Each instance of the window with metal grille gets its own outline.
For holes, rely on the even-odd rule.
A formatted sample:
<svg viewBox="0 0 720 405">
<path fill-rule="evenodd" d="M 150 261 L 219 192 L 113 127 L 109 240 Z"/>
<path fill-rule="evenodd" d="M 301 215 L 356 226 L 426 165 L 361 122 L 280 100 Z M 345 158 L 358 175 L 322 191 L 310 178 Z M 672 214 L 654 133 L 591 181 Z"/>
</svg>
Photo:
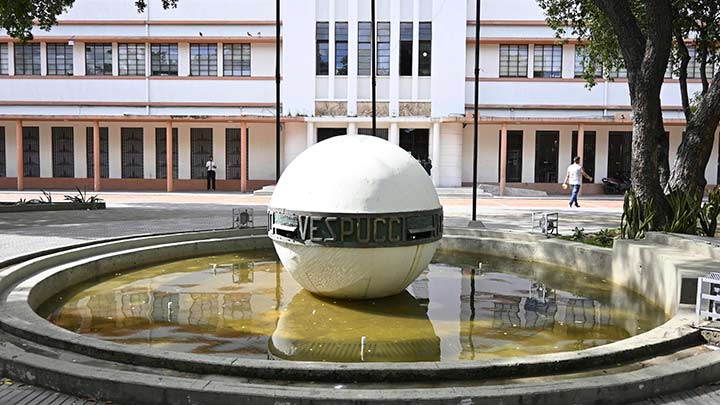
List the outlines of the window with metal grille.
<svg viewBox="0 0 720 405">
<path fill-rule="evenodd" d="M 562 46 L 558 45 L 534 45 L 534 73 L 533 77 L 540 78 L 561 78 L 562 74 Z"/>
<path fill-rule="evenodd" d="M 8 44 L 6 43 L 0 43 L 0 75 L 7 75 L 9 74 L 8 53 Z"/>
<path fill-rule="evenodd" d="M 400 22 L 400 76 L 412 76 L 413 32 L 413 22 Z"/>
<path fill-rule="evenodd" d="M 241 130 L 238 128 L 226 128 L 226 179 L 241 179 L 242 166 L 241 165 Z"/>
<path fill-rule="evenodd" d="M 251 44 L 223 44 L 223 76 L 240 76 L 247 77 L 251 76 Z"/>
<path fill-rule="evenodd" d="M 190 76 L 217 76 L 217 44 L 190 44 Z"/>
<path fill-rule="evenodd" d="M 329 75 L 329 22 L 316 22 L 316 75 Z"/>
<path fill-rule="evenodd" d="M 47 43 L 47 75 L 62 75 L 66 76 L 73 75 L 73 46 L 63 43 Z"/>
<path fill-rule="evenodd" d="M 100 178 L 109 178 L 109 158 L 108 147 L 109 143 L 108 138 L 108 127 L 100 127 Z M 93 127 L 86 127 L 86 142 L 87 148 L 86 152 L 87 160 L 87 178 L 94 178 L 94 131 Z"/>
<path fill-rule="evenodd" d="M 376 61 L 376 74 L 379 76 L 389 76 L 390 72 L 390 44 L 391 30 L 389 22 L 378 22 L 377 25 Z"/>
<path fill-rule="evenodd" d="M 191 179 L 205 179 L 207 174 L 206 164 L 212 154 L 212 128 L 191 128 Z"/>
<path fill-rule="evenodd" d="M 358 130 L 358 134 L 363 135 L 373 136 L 373 135 L 383 139 L 388 141 L 389 130 L 386 128 L 377 128 L 375 134 L 373 134 L 372 129 L 373 128 L 359 128 Z"/>
<path fill-rule="evenodd" d="M 6 177 L 6 157 L 5 136 L 5 130 L 4 126 L 0 126 L 0 177 Z"/>
<path fill-rule="evenodd" d="M 23 127 L 23 172 L 25 177 L 40 177 L 40 156 L 39 151 L 40 147 L 39 138 L 39 127 Z"/>
<path fill-rule="evenodd" d="M 178 76 L 178 44 L 151 44 L 151 72 L 153 76 Z"/>
<path fill-rule="evenodd" d="M 358 75 L 363 76 L 367 76 L 371 75 L 371 54 L 372 24 L 369 22 L 358 22 Z"/>
<path fill-rule="evenodd" d="M 527 77 L 528 71 L 528 45 L 500 45 L 500 56 L 499 77 Z"/>
<path fill-rule="evenodd" d="M 419 22 L 419 46 L 418 65 L 419 69 L 418 72 L 419 76 L 431 76 L 431 62 L 432 40 L 432 22 Z"/>
<path fill-rule="evenodd" d="M 40 43 L 31 43 L 29 44 L 15 44 L 14 48 L 15 66 L 15 75 L 41 75 Z"/>
<path fill-rule="evenodd" d="M 126 44 L 120 43 L 118 47 L 119 75 L 122 76 L 146 76 L 146 71 L 145 66 L 146 60 L 145 56 L 146 50 L 145 44 Z"/>
<path fill-rule="evenodd" d="M 582 46 L 575 46 L 575 55 L 574 78 L 584 78 L 585 67 L 588 61 L 587 49 Z M 601 78 L 603 75 L 603 71 L 602 66 L 597 66 L 594 75 L 597 78 Z"/>
<path fill-rule="evenodd" d="M 701 64 L 699 59 L 698 61 L 699 56 L 696 47 L 688 47 L 688 52 L 691 59 L 688 65 L 687 72 L 687 77 L 693 79 L 701 79 Z M 706 77 L 710 80 L 714 75 L 714 65 L 711 63 L 707 63 L 705 67 Z"/>
<path fill-rule="evenodd" d="M 122 178 L 129 179 L 140 179 L 144 178 L 143 145 L 143 128 L 121 128 L 121 164 Z"/>
<path fill-rule="evenodd" d="M 91 76 L 112 76 L 112 45 L 109 43 L 89 43 L 85 45 L 86 71 L 86 75 Z"/>
<path fill-rule="evenodd" d="M 166 128 L 155 128 L 156 146 L 156 179 L 167 179 L 167 143 L 166 136 L 167 132 Z M 179 154 L 178 149 L 178 128 L 172 128 L 172 140 L 173 178 L 178 180 L 178 158 Z"/>
<path fill-rule="evenodd" d="M 338 76 L 347 76 L 348 70 L 348 22 L 336 22 L 335 25 L 335 74 Z"/>
<path fill-rule="evenodd" d="M 59 178 L 74 177 L 74 152 L 73 127 L 51 127 L 52 143 L 52 157 L 53 177 Z"/>
</svg>

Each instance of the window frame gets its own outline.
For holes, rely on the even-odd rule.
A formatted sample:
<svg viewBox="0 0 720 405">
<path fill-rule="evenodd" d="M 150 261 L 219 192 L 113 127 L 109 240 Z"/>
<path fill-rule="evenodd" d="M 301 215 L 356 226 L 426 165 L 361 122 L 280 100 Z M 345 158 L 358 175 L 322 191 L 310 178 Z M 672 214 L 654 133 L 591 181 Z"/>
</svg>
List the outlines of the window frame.
<svg viewBox="0 0 720 405">
<path fill-rule="evenodd" d="M 15 76 L 34 76 L 41 75 L 41 52 L 40 43 L 28 43 L 24 44 L 16 43 L 14 46 L 14 56 Z M 29 58 L 29 64 L 27 63 Z"/>
<path fill-rule="evenodd" d="M 585 67 L 584 65 L 587 55 L 583 53 L 586 47 L 577 45 L 575 46 L 574 65 L 574 78 L 584 78 Z M 597 78 L 603 78 L 603 67 L 599 65 L 596 69 L 594 77 Z"/>
<path fill-rule="evenodd" d="M 357 60 L 358 58 L 357 67 L 357 76 L 370 76 L 372 73 L 372 22 L 360 21 L 358 23 L 358 39 Z"/>
<path fill-rule="evenodd" d="M 197 44 L 190 44 L 190 76 L 203 77 L 210 77 L 218 75 L 217 62 L 217 44 L 209 43 L 199 43 Z"/>
<path fill-rule="evenodd" d="M 348 50 L 349 42 L 349 29 L 348 22 L 335 22 L 335 38 L 335 76 L 348 76 L 349 60 L 349 48 Z"/>
<path fill-rule="evenodd" d="M 112 43 L 85 43 L 85 76 L 113 76 L 113 60 Z M 102 68 L 98 69 L 97 62 L 102 62 Z M 100 57 L 97 50 L 100 50 L 101 57 Z"/>
<path fill-rule="evenodd" d="M 8 43 L 0 43 L 0 76 L 9 75 L 9 48 Z"/>
<path fill-rule="evenodd" d="M 46 43 L 46 49 L 47 53 L 46 70 L 48 76 L 73 76 L 73 46 L 66 43 Z M 62 52 L 58 53 L 58 48 L 62 48 Z"/>
<path fill-rule="evenodd" d="M 118 43 L 118 76 L 139 76 L 143 77 L 147 76 L 146 65 L 146 58 L 147 48 L 145 43 Z M 134 51 L 131 54 L 131 49 Z"/>
<path fill-rule="evenodd" d="M 528 78 L 528 68 L 529 48 L 527 44 L 499 44 L 499 78 Z M 505 61 L 503 59 L 503 49 L 506 49 L 505 56 L 507 57 Z M 503 71 L 503 62 L 506 66 L 505 74 Z M 512 69 L 513 65 L 516 73 L 512 74 Z M 513 61 L 513 55 L 517 59 Z M 523 59 L 522 51 L 524 51 L 524 57 Z M 515 51 L 514 55 L 511 51 Z"/>
<path fill-rule="evenodd" d="M 409 77 L 413 75 L 413 38 L 414 22 L 400 22 L 399 49 L 399 75 L 402 77 Z"/>
<path fill-rule="evenodd" d="M 533 78 L 562 78 L 563 45 L 537 44 L 533 46 Z"/>
<path fill-rule="evenodd" d="M 432 22 L 419 22 L 419 42 L 417 59 L 418 57 L 418 76 L 423 77 L 431 76 L 432 70 Z M 426 57 L 423 53 L 427 53 Z"/>
<path fill-rule="evenodd" d="M 250 77 L 252 73 L 252 51 L 251 44 L 247 43 L 235 43 L 233 44 L 223 44 L 223 76 L 236 77 Z"/>
<path fill-rule="evenodd" d="M 329 22 L 321 21 L 316 22 L 316 76 L 329 76 L 329 65 L 330 61 L 329 48 Z"/>
<path fill-rule="evenodd" d="M 153 43 L 151 46 L 150 58 L 151 56 L 150 71 L 151 76 L 178 76 L 178 43 Z M 166 58 L 166 61 L 161 60 L 164 54 Z"/>
</svg>

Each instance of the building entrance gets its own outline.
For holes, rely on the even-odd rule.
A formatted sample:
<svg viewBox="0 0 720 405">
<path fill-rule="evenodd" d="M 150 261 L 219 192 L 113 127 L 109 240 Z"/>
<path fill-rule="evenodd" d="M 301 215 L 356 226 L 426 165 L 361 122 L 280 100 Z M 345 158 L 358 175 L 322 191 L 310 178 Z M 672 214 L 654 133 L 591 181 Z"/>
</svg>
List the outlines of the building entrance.
<svg viewBox="0 0 720 405">
<path fill-rule="evenodd" d="M 400 130 L 400 147 L 411 153 L 414 158 L 418 160 L 429 158 L 429 129 L 412 129 L 406 128 Z"/>
<path fill-rule="evenodd" d="M 608 159 L 608 177 L 618 177 L 623 176 L 629 178 L 631 174 L 631 162 L 632 140 L 632 132 L 628 131 L 611 131 L 609 134 Z"/>
</svg>

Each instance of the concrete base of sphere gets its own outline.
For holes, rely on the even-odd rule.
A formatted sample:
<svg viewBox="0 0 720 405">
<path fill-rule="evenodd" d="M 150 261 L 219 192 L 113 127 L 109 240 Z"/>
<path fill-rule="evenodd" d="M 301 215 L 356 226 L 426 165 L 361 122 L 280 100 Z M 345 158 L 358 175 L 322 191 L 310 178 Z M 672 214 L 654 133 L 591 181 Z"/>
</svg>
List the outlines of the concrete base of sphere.
<svg viewBox="0 0 720 405">
<path fill-rule="evenodd" d="M 315 246 L 306 246 L 273 241 L 276 251 L 282 263 L 296 281 L 305 289 L 315 294 L 328 297 L 347 299 L 369 299 L 380 298 L 399 294 L 409 285 L 426 269 L 439 245 L 439 241 L 420 245 L 399 247 L 358 249 Z"/>
</svg>

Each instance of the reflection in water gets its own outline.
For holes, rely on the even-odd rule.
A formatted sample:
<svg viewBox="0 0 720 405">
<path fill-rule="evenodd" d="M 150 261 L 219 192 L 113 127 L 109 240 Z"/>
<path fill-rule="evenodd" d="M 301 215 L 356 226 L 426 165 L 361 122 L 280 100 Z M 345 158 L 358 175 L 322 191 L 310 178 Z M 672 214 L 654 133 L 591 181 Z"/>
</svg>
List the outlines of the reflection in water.
<svg viewBox="0 0 720 405">
<path fill-rule="evenodd" d="M 548 266 L 482 256 L 439 252 L 428 270 L 402 294 L 388 299 L 352 302 L 320 298 L 302 290 L 282 267 L 272 250 L 258 250 L 240 254 L 199 258 L 174 262 L 123 274 L 77 287 L 62 293 L 45 303 L 39 312 L 58 325 L 71 331 L 115 342 L 186 352 L 237 355 L 252 358 L 275 358 L 291 360 L 360 362 L 377 361 L 434 361 L 467 360 L 577 350 L 625 338 L 652 328 L 665 320 L 664 314 L 637 295 L 601 280 Z"/>
</svg>

